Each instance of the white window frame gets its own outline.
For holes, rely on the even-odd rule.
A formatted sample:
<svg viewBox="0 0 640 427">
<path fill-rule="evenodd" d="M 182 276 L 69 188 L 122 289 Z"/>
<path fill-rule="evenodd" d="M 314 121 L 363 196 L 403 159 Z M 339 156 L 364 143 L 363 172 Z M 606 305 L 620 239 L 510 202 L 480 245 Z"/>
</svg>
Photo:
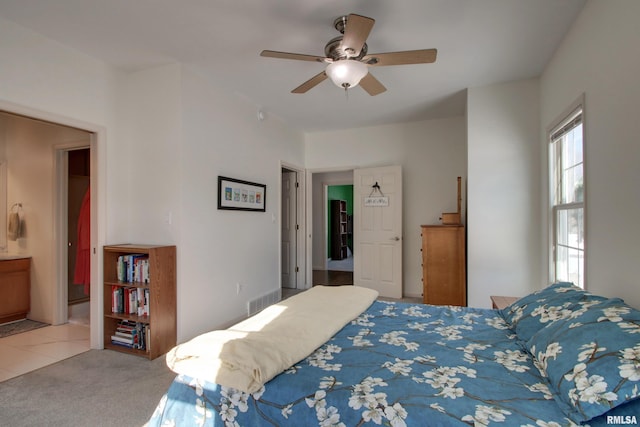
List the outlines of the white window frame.
<svg viewBox="0 0 640 427">
<path fill-rule="evenodd" d="M 557 225 L 558 211 L 582 208 L 582 228 L 583 244 L 582 250 L 583 254 L 582 270 L 580 274 L 582 278 L 582 288 L 587 288 L 586 266 L 587 252 L 586 220 L 587 216 L 586 205 L 587 192 L 586 185 L 586 143 L 584 94 L 578 99 L 549 126 L 546 135 L 549 157 L 548 163 L 549 177 L 549 277 L 551 282 L 555 282 L 568 279 L 558 277 L 556 265 L 557 237 Z M 558 138 L 551 138 L 567 126 L 571 127 L 571 123 L 575 118 L 578 112 L 581 116 L 582 134 L 582 178 L 583 187 L 582 202 L 559 203 L 557 193 L 560 171 L 556 171 L 557 159 L 557 150 L 553 141 Z"/>
</svg>

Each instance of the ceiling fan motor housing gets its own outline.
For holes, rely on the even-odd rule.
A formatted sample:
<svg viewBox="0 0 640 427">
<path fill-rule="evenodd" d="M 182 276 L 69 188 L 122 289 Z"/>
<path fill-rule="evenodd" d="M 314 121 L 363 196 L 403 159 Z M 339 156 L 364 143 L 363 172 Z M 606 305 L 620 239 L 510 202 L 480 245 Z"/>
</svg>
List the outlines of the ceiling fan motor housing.
<svg viewBox="0 0 640 427">
<path fill-rule="evenodd" d="M 334 20 L 334 28 L 339 32 L 343 35 L 344 33 L 348 19 L 348 15 L 344 15 L 339 17 Z"/>
<path fill-rule="evenodd" d="M 350 54 L 340 47 L 344 36 L 338 36 L 328 42 L 325 46 L 325 56 L 334 60 L 335 61 L 345 59 L 361 60 L 367 53 L 368 48 L 366 42 L 362 47 L 359 55 L 355 56 Z"/>
</svg>

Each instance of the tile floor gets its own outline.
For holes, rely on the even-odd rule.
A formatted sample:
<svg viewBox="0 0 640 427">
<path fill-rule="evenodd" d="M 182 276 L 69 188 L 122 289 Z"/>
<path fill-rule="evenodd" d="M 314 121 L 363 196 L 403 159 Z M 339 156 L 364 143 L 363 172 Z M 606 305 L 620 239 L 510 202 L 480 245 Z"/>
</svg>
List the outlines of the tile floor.
<svg viewBox="0 0 640 427">
<path fill-rule="evenodd" d="M 48 326 L 27 332 L 6 337 L 0 339 L 0 382 L 57 362 L 89 350 L 90 346 L 89 338 L 90 330 L 88 325 L 69 323 L 61 325 Z"/>
</svg>

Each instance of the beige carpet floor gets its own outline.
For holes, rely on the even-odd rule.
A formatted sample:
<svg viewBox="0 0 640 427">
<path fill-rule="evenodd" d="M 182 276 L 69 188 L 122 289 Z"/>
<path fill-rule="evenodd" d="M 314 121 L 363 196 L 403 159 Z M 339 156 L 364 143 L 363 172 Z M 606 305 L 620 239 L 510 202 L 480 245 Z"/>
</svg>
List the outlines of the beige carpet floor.
<svg viewBox="0 0 640 427">
<path fill-rule="evenodd" d="M 90 426 L 126 426 L 139 427 L 145 424 L 152 414 L 156 406 L 176 375 L 166 367 L 164 356 L 152 361 L 139 357 L 108 350 L 92 350 L 18 377 L 0 383 L 0 426 L 53 426 L 57 427 Z"/>
</svg>

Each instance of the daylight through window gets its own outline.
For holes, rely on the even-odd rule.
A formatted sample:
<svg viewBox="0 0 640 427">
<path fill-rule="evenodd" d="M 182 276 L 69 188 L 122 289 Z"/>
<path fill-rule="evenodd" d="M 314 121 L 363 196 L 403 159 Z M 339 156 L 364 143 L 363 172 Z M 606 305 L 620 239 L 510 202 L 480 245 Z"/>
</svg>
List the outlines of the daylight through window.
<svg viewBox="0 0 640 427">
<path fill-rule="evenodd" d="M 552 219 L 552 231 L 553 275 L 556 281 L 569 281 L 583 288 L 585 284 L 584 272 L 585 250 L 585 205 L 584 164 L 583 151 L 584 147 L 583 128 L 583 111 L 581 105 L 549 133 L 550 148 Z"/>
</svg>

